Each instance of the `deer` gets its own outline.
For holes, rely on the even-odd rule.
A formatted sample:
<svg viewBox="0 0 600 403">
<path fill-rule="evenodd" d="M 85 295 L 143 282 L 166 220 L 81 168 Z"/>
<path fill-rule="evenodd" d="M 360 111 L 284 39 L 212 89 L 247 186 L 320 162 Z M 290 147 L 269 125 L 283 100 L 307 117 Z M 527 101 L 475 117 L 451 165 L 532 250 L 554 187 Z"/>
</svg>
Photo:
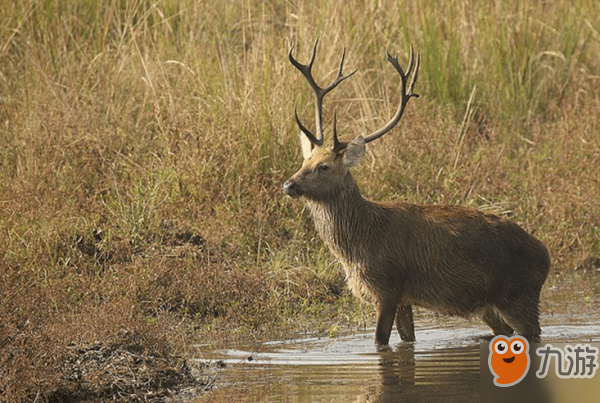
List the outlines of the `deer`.
<svg viewBox="0 0 600 403">
<path fill-rule="evenodd" d="M 356 71 L 343 75 L 345 48 L 335 78 L 327 87 L 319 86 L 311 71 L 318 51 L 316 39 L 308 64 L 301 64 L 293 55 L 295 44 L 291 44 L 288 56 L 291 63 L 305 78 L 315 95 L 315 134 L 302 123 L 295 106 L 294 117 L 299 130 L 303 160 L 302 167 L 283 184 L 283 193 L 292 198 L 301 198 L 305 201 L 319 236 L 342 264 L 349 290 L 361 300 L 375 304 L 377 316 L 375 332 L 375 345 L 388 346 L 394 323 L 402 341 L 415 342 L 413 306 L 419 306 L 444 315 L 481 318 L 495 335 L 511 335 L 514 331 L 534 342 L 540 339 L 539 313 L 540 293 L 550 268 L 550 256 L 544 244 L 511 220 L 465 206 L 376 202 L 365 199 L 350 171 L 365 158 L 366 144 L 378 139 L 388 133 L 399 123 L 410 99 L 420 97 L 414 91 L 420 65 L 420 52 L 415 57 L 412 45 L 406 73 L 395 56 L 386 51 L 386 58 L 399 75 L 401 85 L 399 106 L 390 120 L 381 128 L 365 136 L 360 134 L 348 142 L 338 139 L 335 111 L 332 128 L 333 144 L 325 144 L 323 124 L 323 98 Z"/>
</svg>

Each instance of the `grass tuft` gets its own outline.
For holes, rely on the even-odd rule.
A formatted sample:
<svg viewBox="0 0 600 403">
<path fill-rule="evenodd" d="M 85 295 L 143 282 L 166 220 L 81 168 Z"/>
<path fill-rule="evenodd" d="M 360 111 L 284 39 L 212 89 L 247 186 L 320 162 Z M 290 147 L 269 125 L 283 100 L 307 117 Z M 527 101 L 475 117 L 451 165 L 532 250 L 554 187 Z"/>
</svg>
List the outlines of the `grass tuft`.
<svg viewBox="0 0 600 403">
<path fill-rule="evenodd" d="M 360 70 L 325 100 L 325 129 L 328 134 L 335 109 L 342 138 L 370 132 L 387 121 L 397 106 L 399 84 L 383 56 L 386 48 L 406 62 L 410 42 L 423 55 L 417 91 L 422 97 L 411 101 L 399 129 L 370 145 L 366 163 L 355 172 L 363 193 L 371 199 L 467 205 L 512 218 L 545 242 L 551 251 L 555 272 L 568 273 L 576 268 L 592 268 L 600 257 L 600 212 L 597 201 L 600 142 L 598 116 L 600 108 L 600 2 L 587 0 L 558 1 L 535 4 L 507 0 L 494 5 L 459 2 L 327 2 L 320 4 L 251 1 L 211 4 L 187 0 L 78 2 L 42 1 L 0 3 L 0 317 L 0 400 L 23 401 L 47 398 L 60 387 L 60 365 L 67 360 L 69 343 L 108 343 L 124 332 L 138 335 L 147 346 L 168 346 L 175 353 L 189 354 L 194 343 L 222 344 L 257 338 L 285 337 L 304 331 L 334 335 L 369 320 L 345 287 L 343 274 L 316 234 L 302 203 L 283 198 L 280 185 L 302 164 L 293 116 L 294 103 L 307 124 L 313 112 L 312 93 L 286 57 L 293 40 L 299 60 L 307 60 L 314 38 L 321 38 L 314 74 L 321 83 L 333 78 L 343 47 L 347 48 L 347 71 Z"/>
</svg>

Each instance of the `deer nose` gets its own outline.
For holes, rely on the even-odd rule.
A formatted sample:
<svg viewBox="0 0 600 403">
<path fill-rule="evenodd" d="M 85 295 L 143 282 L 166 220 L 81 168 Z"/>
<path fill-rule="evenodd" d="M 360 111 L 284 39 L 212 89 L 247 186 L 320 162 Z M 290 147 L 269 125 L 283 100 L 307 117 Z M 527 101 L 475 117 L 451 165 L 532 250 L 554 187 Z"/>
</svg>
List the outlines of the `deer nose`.
<svg viewBox="0 0 600 403">
<path fill-rule="evenodd" d="M 284 183 L 283 188 L 283 190 L 284 194 L 285 194 L 292 197 L 298 197 L 300 196 L 300 192 L 298 190 L 297 183 L 293 179 L 289 179 Z"/>
<path fill-rule="evenodd" d="M 284 184 L 283 186 L 283 190 L 286 195 L 290 190 L 295 184 L 295 183 L 292 179 L 288 179 Z"/>
</svg>

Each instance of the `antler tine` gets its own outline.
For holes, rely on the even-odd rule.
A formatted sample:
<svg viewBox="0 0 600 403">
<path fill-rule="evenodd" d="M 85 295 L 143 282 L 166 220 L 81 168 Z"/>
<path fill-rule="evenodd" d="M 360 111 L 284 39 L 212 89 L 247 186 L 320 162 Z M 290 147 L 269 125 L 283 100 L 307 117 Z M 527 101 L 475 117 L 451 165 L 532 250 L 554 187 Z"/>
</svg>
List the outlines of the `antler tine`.
<svg viewBox="0 0 600 403">
<path fill-rule="evenodd" d="M 344 47 L 343 51 L 342 56 L 340 60 L 338 71 L 336 78 L 330 85 L 323 89 L 324 95 L 335 88 L 336 87 L 343 81 L 355 74 L 358 70 L 358 69 L 353 70 L 352 72 L 345 76 L 343 74 L 343 66 L 345 59 L 345 57 L 346 51 Z"/>
<path fill-rule="evenodd" d="M 339 149 L 341 144 L 339 141 L 337 134 L 337 114 L 338 113 L 334 112 L 333 123 L 333 136 L 334 146 L 333 148 L 334 152 L 338 150 Z"/>
<path fill-rule="evenodd" d="M 406 76 L 410 76 L 412 72 L 414 59 L 414 49 L 411 43 L 410 47 L 410 51 L 409 64 L 407 68 Z"/>
<path fill-rule="evenodd" d="M 307 137 L 312 143 L 318 145 L 322 145 L 322 140 L 320 141 L 316 138 L 312 132 L 311 132 L 303 125 L 298 116 L 297 110 L 297 106 L 295 106 L 294 114 L 295 116 L 295 120 L 300 129 Z"/>
<path fill-rule="evenodd" d="M 306 66 L 298 62 L 293 56 L 293 51 L 295 48 L 295 44 L 292 40 L 290 50 L 288 56 L 290 61 L 297 69 L 301 71 L 309 83 L 313 88 L 320 88 L 313 79 L 311 74 L 312 66 L 316 57 L 316 51 L 319 39 L 318 36 L 314 44 L 313 49 L 310 60 Z"/>
<path fill-rule="evenodd" d="M 312 54 L 308 64 L 304 65 L 299 62 L 293 57 L 294 43 L 292 43 L 289 54 L 289 60 L 303 75 L 313 90 L 315 97 L 315 116 L 317 136 L 312 135 L 300 121 L 296 113 L 296 121 L 301 130 L 304 132 L 312 143 L 317 145 L 322 146 L 324 141 L 323 128 L 322 106 L 324 96 L 336 87 L 343 81 L 353 75 L 358 70 L 356 70 L 345 76 L 343 74 L 343 66 L 345 58 L 345 48 L 342 54 L 338 70 L 337 75 L 333 82 L 326 87 L 320 87 L 316 82 L 312 74 L 312 68 L 316 55 L 318 40 L 317 38 L 314 45 Z"/>
<path fill-rule="evenodd" d="M 418 78 L 418 74 L 420 65 L 420 53 L 417 53 L 417 59 L 415 71 L 412 79 L 408 89 L 409 93 L 413 94 L 412 96 L 415 97 L 419 97 L 419 94 L 414 94 L 413 93 L 414 86 Z"/>
<path fill-rule="evenodd" d="M 408 101 L 413 97 L 419 97 L 419 94 L 413 93 L 414 86 L 418 78 L 418 72 L 420 65 L 420 53 L 417 52 L 416 63 L 414 61 L 414 51 L 411 44 L 409 65 L 406 74 L 403 70 L 398 61 L 397 55 L 393 56 L 388 52 L 386 52 L 387 61 L 392 64 L 400 76 L 402 85 L 402 92 L 400 104 L 395 114 L 385 126 L 365 137 L 365 143 L 370 142 L 384 135 L 397 125 L 403 114 Z M 407 88 L 407 82 L 412 73 L 412 78 Z M 414 74 L 413 71 L 413 65 L 414 67 Z"/>
</svg>

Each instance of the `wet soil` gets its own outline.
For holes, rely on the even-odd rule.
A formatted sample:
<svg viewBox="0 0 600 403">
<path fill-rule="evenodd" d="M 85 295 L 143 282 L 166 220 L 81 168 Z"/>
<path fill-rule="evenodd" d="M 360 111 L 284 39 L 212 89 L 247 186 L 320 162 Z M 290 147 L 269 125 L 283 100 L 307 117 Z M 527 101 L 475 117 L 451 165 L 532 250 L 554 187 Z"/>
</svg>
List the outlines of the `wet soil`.
<svg viewBox="0 0 600 403">
<path fill-rule="evenodd" d="M 63 379 L 62 386 L 44 398 L 50 402 L 99 402 L 108 401 L 131 402 L 183 402 L 200 395 L 210 389 L 214 383 L 214 377 L 204 370 L 207 365 L 200 363 L 191 363 L 179 357 L 161 351 L 153 350 L 134 340 L 133 336 L 125 335 L 119 342 L 110 344 L 98 343 L 70 344 L 61 368 Z"/>
</svg>

